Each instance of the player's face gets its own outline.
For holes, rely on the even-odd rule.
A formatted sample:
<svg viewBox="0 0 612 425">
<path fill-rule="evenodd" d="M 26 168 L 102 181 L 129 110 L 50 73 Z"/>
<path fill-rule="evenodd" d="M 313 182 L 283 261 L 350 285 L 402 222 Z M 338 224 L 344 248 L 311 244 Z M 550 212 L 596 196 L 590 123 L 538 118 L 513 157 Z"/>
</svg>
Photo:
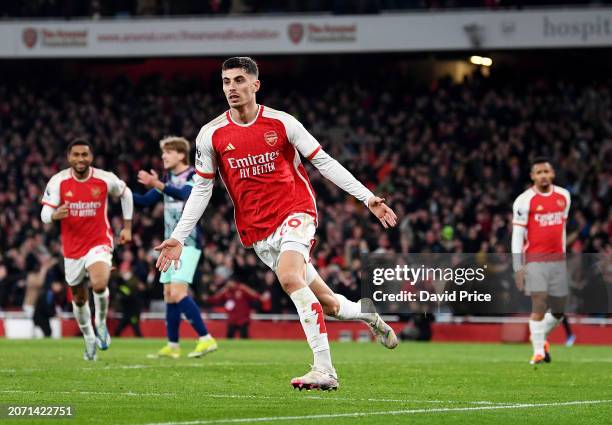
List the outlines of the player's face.
<svg viewBox="0 0 612 425">
<path fill-rule="evenodd" d="M 533 165 L 531 172 L 531 178 L 538 189 L 546 191 L 550 186 L 555 176 L 554 171 L 552 167 L 549 163 L 541 163 Z"/>
<path fill-rule="evenodd" d="M 162 157 L 163 165 L 165 170 L 170 170 L 181 164 L 184 159 L 184 154 L 179 152 L 175 150 L 163 149 L 162 152 Z"/>
<path fill-rule="evenodd" d="M 81 174 L 86 172 L 89 168 L 93 160 L 93 156 L 88 146 L 81 145 L 73 146 L 68 154 L 68 161 L 70 165 L 77 173 Z"/>
<path fill-rule="evenodd" d="M 250 103 L 255 103 L 255 95 L 260 86 L 260 82 L 254 75 L 248 74 L 243 68 L 235 68 L 222 71 L 222 78 L 223 90 L 229 105 L 232 108 L 239 108 Z"/>
</svg>

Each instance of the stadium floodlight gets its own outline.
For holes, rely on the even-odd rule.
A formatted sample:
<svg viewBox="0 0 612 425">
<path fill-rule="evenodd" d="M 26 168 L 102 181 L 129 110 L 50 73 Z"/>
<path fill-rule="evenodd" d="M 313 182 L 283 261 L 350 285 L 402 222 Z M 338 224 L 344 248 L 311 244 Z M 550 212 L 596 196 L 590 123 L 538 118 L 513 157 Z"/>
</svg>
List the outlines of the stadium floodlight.
<svg viewBox="0 0 612 425">
<path fill-rule="evenodd" d="M 487 67 L 491 66 L 493 62 L 491 58 L 487 57 L 483 57 L 474 55 L 474 56 L 469 57 L 471 58 L 469 59 L 472 64 L 479 65 Z"/>
</svg>

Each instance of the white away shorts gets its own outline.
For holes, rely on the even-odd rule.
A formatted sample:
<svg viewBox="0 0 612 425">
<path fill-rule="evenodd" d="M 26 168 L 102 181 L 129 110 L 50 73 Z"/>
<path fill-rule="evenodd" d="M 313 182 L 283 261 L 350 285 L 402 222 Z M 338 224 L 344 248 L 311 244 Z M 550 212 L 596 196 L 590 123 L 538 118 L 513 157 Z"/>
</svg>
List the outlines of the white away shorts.
<svg viewBox="0 0 612 425">
<path fill-rule="evenodd" d="M 64 258 L 65 270 L 65 278 L 69 286 L 75 286 L 80 284 L 87 274 L 87 269 L 93 264 L 97 262 L 103 262 L 111 266 L 112 264 L 112 248 L 106 245 L 99 245 L 90 249 L 85 256 L 78 259 Z"/>
</svg>

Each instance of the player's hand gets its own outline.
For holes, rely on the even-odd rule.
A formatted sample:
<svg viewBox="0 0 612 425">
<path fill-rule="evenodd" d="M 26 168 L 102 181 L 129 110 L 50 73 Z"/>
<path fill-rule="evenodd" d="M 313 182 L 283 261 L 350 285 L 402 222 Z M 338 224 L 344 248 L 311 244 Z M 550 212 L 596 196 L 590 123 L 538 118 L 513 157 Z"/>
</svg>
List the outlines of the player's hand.
<svg viewBox="0 0 612 425">
<path fill-rule="evenodd" d="M 166 272 L 174 262 L 175 269 L 179 269 L 179 261 L 182 251 L 183 246 L 180 242 L 175 239 L 167 239 L 159 245 L 154 248 L 156 251 L 160 251 L 160 255 L 157 260 L 156 267 L 159 271 Z"/>
<path fill-rule="evenodd" d="M 144 170 L 140 170 L 138 173 L 138 182 L 149 188 L 153 187 L 158 180 L 159 182 L 159 177 L 155 170 L 151 169 L 150 172 L 148 172 Z"/>
<path fill-rule="evenodd" d="M 68 217 L 69 213 L 68 202 L 65 202 L 64 204 L 57 208 L 53 214 L 52 215 L 52 220 L 61 220 L 67 217 Z"/>
<path fill-rule="evenodd" d="M 368 205 L 371 212 L 379 219 L 382 224 L 384 228 L 394 227 L 397 223 L 397 217 L 393 210 L 384 203 L 385 199 L 375 196 L 369 200 Z"/>
<path fill-rule="evenodd" d="M 131 229 L 122 229 L 119 235 L 119 245 L 122 245 L 128 243 L 132 240 L 132 233 Z"/>
<path fill-rule="evenodd" d="M 520 292 L 523 292 L 525 284 L 525 271 L 522 267 L 521 269 L 515 272 L 515 281 L 517 288 Z"/>
</svg>

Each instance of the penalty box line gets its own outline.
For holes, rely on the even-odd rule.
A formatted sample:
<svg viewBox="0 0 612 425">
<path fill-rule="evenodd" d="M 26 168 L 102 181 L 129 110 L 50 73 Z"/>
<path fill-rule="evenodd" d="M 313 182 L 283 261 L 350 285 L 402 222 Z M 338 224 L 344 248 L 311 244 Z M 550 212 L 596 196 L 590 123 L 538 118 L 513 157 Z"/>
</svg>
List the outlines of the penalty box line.
<svg viewBox="0 0 612 425">
<path fill-rule="evenodd" d="M 546 403 L 537 403 L 502 405 L 489 406 L 469 407 L 417 409 L 396 410 L 386 411 L 342 413 L 313 415 L 293 416 L 261 417 L 247 418 L 203 420 L 176 422 L 149 423 L 140 425 L 199 425 L 220 424 L 243 423 L 304 420 L 340 418 L 353 418 L 373 416 L 400 415 L 438 413 L 479 411 L 513 409 L 524 409 L 546 407 L 554 407 L 611 403 L 612 400 L 584 400 L 582 401 L 556 402 Z"/>
</svg>

